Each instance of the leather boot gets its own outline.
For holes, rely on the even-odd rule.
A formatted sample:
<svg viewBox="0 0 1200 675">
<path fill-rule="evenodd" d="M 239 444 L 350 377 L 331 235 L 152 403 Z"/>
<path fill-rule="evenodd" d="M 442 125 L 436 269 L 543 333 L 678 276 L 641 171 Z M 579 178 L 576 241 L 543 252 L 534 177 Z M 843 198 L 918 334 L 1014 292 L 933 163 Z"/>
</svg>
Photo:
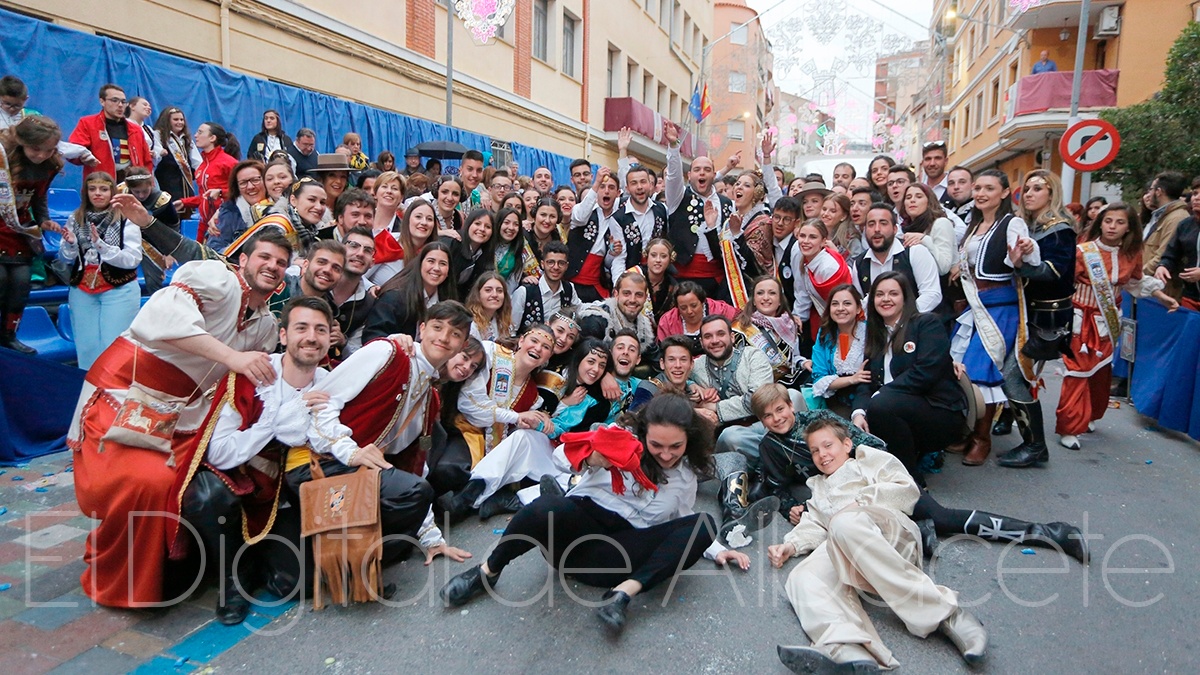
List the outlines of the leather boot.
<svg viewBox="0 0 1200 675">
<path fill-rule="evenodd" d="M 724 521 L 719 534 L 719 539 L 731 548 L 740 548 L 729 544 L 727 537 L 737 526 L 742 526 L 741 534 L 745 535 L 759 530 L 767 526 L 773 520 L 775 513 L 780 509 L 780 503 L 778 497 L 770 496 L 751 504 L 745 511 L 741 517 L 735 519 Z M 748 542 L 741 545 L 747 545 Z"/>
<path fill-rule="evenodd" d="M 521 509 L 522 505 L 515 491 L 508 486 L 505 486 L 485 500 L 479 507 L 479 516 L 481 520 L 485 521 L 496 515 L 508 513 L 515 513 Z"/>
<path fill-rule="evenodd" d="M 728 522 L 741 517 L 745 514 L 749 504 L 749 475 L 745 456 L 736 452 L 727 452 L 714 455 L 714 462 L 720 486 L 718 493 L 718 498 L 722 511 L 722 522 Z"/>
<path fill-rule="evenodd" d="M 540 479 L 539 483 L 540 497 L 552 496 L 557 497 L 564 497 L 566 493 L 558 482 L 557 477 L 553 474 L 545 474 Z"/>
<path fill-rule="evenodd" d="M 242 545 L 240 501 L 217 476 L 208 471 L 199 471 L 185 491 L 181 506 L 181 514 L 199 533 L 204 545 L 207 565 L 216 565 L 220 584 L 216 614 L 217 621 L 224 625 L 237 625 L 244 621 L 250 610 L 250 601 L 239 591 L 238 580 L 242 581 L 241 588 L 248 591 L 245 575 L 239 575 L 233 564 L 238 547 Z M 241 560 L 246 560 L 248 556 L 243 555 Z"/>
<path fill-rule="evenodd" d="M 881 669 L 874 657 L 859 644 L 841 644 L 833 647 L 828 653 L 812 646 L 777 646 L 777 653 L 782 664 L 794 673 L 816 674 L 862 673 L 879 672 Z"/>
<path fill-rule="evenodd" d="M 1012 468 L 1025 468 L 1048 462 L 1050 458 L 1048 448 L 1045 442 L 1045 433 L 1041 406 L 1039 401 L 1028 403 L 1015 403 L 1010 401 L 1009 405 L 1013 407 L 1017 425 L 1025 441 L 997 459 L 1000 466 Z"/>
<path fill-rule="evenodd" d="M 486 488 L 486 483 L 481 479 L 471 479 L 463 488 L 456 493 L 447 493 L 438 498 L 436 502 L 441 511 L 449 515 L 451 524 L 459 523 L 468 516 L 474 509 L 474 503 L 482 494 Z"/>
<path fill-rule="evenodd" d="M 992 428 L 992 436 L 1003 436 L 1011 433 L 1013 425 L 1013 416 L 1011 408 L 1006 405 L 1001 410 L 998 418 L 995 422 Z"/>
<path fill-rule="evenodd" d="M 964 525 L 963 530 L 965 534 L 992 541 L 1003 542 L 1013 542 L 1046 548 L 1059 548 L 1066 554 L 1078 560 L 1083 564 L 1088 564 L 1089 552 L 1087 541 L 1083 537 L 1080 529 L 1064 522 L 1043 523 L 1032 523 L 1001 515 L 978 511 L 974 511 Z"/>
<path fill-rule="evenodd" d="M 498 579 L 499 573 L 492 575 L 484 575 L 481 565 L 477 565 L 453 577 L 440 591 L 440 596 L 447 606 L 454 607 L 463 605 L 475 596 L 482 594 L 492 587 Z"/>
<path fill-rule="evenodd" d="M 938 629 L 950 639 L 968 664 L 974 665 L 982 662 L 985 656 L 988 639 L 987 633 L 982 624 L 973 616 L 961 608 L 957 608 L 951 615 L 941 622 Z"/>
<path fill-rule="evenodd" d="M 963 457 L 962 464 L 969 466 L 978 466 L 984 464 L 990 454 L 992 446 L 991 435 L 992 420 L 995 412 L 996 404 L 988 404 L 985 408 L 985 414 L 977 421 L 971 437 L 971 445 Z"/>
<path fill-rule="evenodd" d="M 0 347 L 7 348 L 22 354 L 33 356 L 37 356 L 37 350 L 19 341 L 14 332 L 6 330 L 0 336 Z"/>
<path fill-rule="evenodd" d="M 627 608 L 631 601 L 631 597 L 623 591 L 610 589 L 602 596 L 601 600 L 609 600 L 609 602 L 597 608 L 596 614 L 609 630 L 615 633 L 621 631 L 625 625 Z"/>
</svg>

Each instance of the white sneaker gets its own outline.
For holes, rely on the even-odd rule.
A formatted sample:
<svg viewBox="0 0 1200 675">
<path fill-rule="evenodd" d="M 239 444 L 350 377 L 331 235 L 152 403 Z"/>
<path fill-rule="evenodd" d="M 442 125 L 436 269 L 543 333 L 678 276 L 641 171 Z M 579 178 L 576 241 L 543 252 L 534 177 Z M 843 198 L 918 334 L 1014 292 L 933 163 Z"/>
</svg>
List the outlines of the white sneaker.
<svg viewBox="0 0 1200 675">
<path fill-rule="evenodd" d="M 1060 445 L 1066 448 L 1074 450 L 1079 450 L 1081 446 L 1078 437 L 1073 435 L 1064 435 L 1060 437 Z"/>
<path fill-rule="evenodd" d="M 1089 433 L 1090 432 L 1094 432 L 1096 428 L 1094 422 L 1089 422 L 1087 428 Z"/>
</svg>

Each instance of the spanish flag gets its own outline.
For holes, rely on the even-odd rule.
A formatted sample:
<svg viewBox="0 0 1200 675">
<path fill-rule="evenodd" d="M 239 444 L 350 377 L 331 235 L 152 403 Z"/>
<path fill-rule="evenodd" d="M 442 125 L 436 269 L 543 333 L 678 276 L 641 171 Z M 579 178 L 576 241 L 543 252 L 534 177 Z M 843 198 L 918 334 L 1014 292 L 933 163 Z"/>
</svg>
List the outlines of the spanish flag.
<svg viewBox="0 0 1200 675">
<path fill-rule="evenodd" d="M 707 84 L 703 84 L 703 90 L 698 83 L 694 90 L 693 94 L 689 107 L 689 111 L 693 116 L 697 123 L 701 122 L 712 113 Z"/>
</svg>

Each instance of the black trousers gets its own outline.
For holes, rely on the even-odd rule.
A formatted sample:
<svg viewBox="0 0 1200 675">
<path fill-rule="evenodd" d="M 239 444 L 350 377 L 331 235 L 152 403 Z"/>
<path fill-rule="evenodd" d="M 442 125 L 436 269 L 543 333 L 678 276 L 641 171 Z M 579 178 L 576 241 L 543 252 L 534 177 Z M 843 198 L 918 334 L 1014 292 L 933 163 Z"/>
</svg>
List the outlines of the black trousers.
<svg viewBox="0 0 1200 675">
<path fill-rule="evenodd" d="M 939 451 L 962 438 L 964 429 L 964 413 L 934 407 L 923 397 L 897 392 L 885 386 L 876 395 L 869 399 L 866 409 L 867 420 L 871 433 L 885 442 L 888 451 L 899 459 L 918 483 L 923 481 L 917 467 L 922 456 Z"/>
<path fill-rule="evenodd" d="M 380 472 L 380 513 L 382 534 L 385 538 L 391 535 L 405 535 L 415 540 L 433 501 L 433 488 L 424 479 L 393 467 Z M 294 504 L 300 504 L 299 493 L 300 485 L 313 479 L 310 468 L 307 464 L 288 471 L 285 478 Z M 383 563 L 387 564 L 406 557 L 412 550 L 412 542 L 400 540 L 386 540 L 383 546 Z M 333 459 L 323 459 L 320 464 L 326 477 L 339 475 L 357 471 L 358 467 L 349 467 Z"/>
<path fill-rule="evenodd" d="M 7 332 L 12 322 L 21 315 L 28 301 L 31 289 L 31 267 L 29 263 L 7 263 L 0 263 L 0 330 Z"/>
<path fill-rule="evenodd" d="M 456 428 L 445 429 L 439 421 L 434 426 L 431 445 L 426 461 L 428 468 L 426 479 L 432 487 L 435 495 L 440 495 L 461 490 L 470 479 L 472 465 L 470 449 L 460 431 Z"/>
<path fill-rule="evenodd" d="M 206 551 L 208 564 L 228 577 L 237 576 L 242 588 L 252 591 L 257 579 L 262 579 L 270 591 L 282 597 L 290 595 L 304 581 L 304 571 L 311 568 L 311 560 L 300 535 L 301 526 L 298 507 L 294 506 L 283 496 L 270 532 L 284 540 L 268 538 L 248 548 L 240 554 L 238 570 L 233 570 L 233 561 L 244 544 L 242 529 L 242 498 L 234 494 L 222 480 L 210 471 L 201 468 L 196 474 L 182 497 L 181 514 L 198 532 Z M 222 536 L 224 548 L 222 557 Z"/>
<path fill-rule="evenodd" d="M 489 556 L 487 563 L 493 574 L 497 574 L 510 562 L 536 546 L 532 541 L 511 535 L 527 536 L 546 548 L 549 561 L 554 568 L 609 570 L 570 573 L 575 579 L 590 586 L 610 588 L 626 580 L 639 581 L 645 591 L 673 577 L 677 570 L 690 568 L 700 559 L 717 534 L 717 523 L 709 513 L 698 513 L 647 528 L 635 528 L 622 517 L 601 507 L 587 497 L 541 497 L 519 511 L 510 522 L 500 543 Z M 572 548 L 571 544 L 587 536 L 604 538 L 590 539 Z"/>
</svg>

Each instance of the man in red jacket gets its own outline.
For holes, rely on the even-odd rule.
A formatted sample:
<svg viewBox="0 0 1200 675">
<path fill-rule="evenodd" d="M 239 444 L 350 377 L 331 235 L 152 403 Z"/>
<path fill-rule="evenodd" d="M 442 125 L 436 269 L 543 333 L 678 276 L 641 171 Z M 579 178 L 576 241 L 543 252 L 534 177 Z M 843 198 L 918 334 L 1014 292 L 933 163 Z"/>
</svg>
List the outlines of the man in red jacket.
<svg viewBox="0 0 1200 675">
<path fill-rule="evenodd" d="M 127 120 L 124 116 L 127 101 L 124 90 L 117 85 L 109 83 L 100 88 L 99 94 L 102 110 L 99 114 L 80 118 L 75 129 L 68 138 L 69 142 L 84 146 L 99 160 L 98 164 L 84 167 L 84 177 L 98 171 L 104 171 L 115 177 L 118 182 L 124 181 L 125 170 L 132 166 L 153 167 L 153 160 L 142 129 L 136 124 Z"/>
</svg>

